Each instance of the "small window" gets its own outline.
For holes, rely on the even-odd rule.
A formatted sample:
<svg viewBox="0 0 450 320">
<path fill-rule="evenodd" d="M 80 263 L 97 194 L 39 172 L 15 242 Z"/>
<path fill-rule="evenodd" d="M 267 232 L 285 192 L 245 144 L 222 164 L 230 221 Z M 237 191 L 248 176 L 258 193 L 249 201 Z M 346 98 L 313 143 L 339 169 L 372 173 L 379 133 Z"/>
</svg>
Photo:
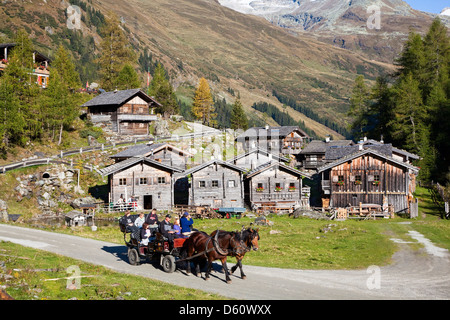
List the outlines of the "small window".
<svg viewBox="0 0 450 320">
<path fill-rule="evenodd" d="M 139 128 L 144 128 L 145 124 L 143 123 L 139 123 Z"/>
<path fill-rule="evenodd" d="M 342 181 L 343 183 L 344 179 L 344 176 L 343 175 L 339 175 L 338 177 L 338 181 Z"/>
<path fill-rule="evenodd" d="M 374 181 L 380 181 L 380 175 L 374 175 Z"/>
<path fill-rule="evenodd" d="M 139 113 L 143 113 L 144 111 L 143 112 L 143 107 L 139 107 L 138 111 L 139 109 Z"/>
<path fill-rule="evenodd" d="M 166 178 L 164 177 L 158 177 L 158 182 L 159 184 L 163 184 L 166 183 Z"/>
<path fill-rule="evenodd" d="M 263 189 L 263 183 L 258 183 L 257 186 L 258 189 Z"/>
<path fill-rule="evenodd" d="M 218 180 L 212 180 L 212 187 L 219 187 L 219 183 Z"/>
<path fill-rule="evenodd" d="M 126 185 L 127 184 L 126 180 L 128 179 L 125 178 L 119 178 L 119 185 Z"/>
<path fill-rule="evenodd" d="M 205 188 L 206 186 L 206 182 L 204 181 L 199 181 L 199 187 L 201 188 Z"/>
<path fill-rule="evenodd" d="M 147 178 L 140 178 L 139 180 L 139 184 L 142 185 L 146 185 L 147 183 Z"/>
<path fill-rule="evenodd" d="M 235 180 L 229 180 L 228 183 L 228 187 L 230 188 L 234 188 L 236 185 Z"/>
<path fill-rule="evenodd" d="M 355 178 L 355 182 L 359 181 L 360 183 L 362 180 L 361 175 L 356 175 Z"/>
</svg>

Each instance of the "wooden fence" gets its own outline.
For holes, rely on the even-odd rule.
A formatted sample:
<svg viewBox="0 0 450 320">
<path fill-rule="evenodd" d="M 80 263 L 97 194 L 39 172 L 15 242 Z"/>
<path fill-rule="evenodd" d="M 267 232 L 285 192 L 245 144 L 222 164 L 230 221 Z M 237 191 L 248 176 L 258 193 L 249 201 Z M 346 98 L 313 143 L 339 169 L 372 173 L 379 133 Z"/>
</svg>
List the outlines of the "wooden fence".
<svg viewBox="0 0 450 320">
<path fill-rule="evenodd" d="M 3 173 L 20 168 L 39 165 L 64 163 L 65 164 L 72 164 L 58 159 L 77 154 L 81 154 L 85 152 L 89 152 L 114 148 L 131 144 L 137 144 L 141 142 L 148 142 L 153 140 L 153 138 L 148 138 L 144 139 L 138 139 L 114 142 L 108 145 L 104 145 L 84 147 L 62 151 L 57 155 L 44 158 L 25 160 L 0 166 L 0 174 Z M 188 139 L 212 135 L 217 135 L 217 130 L 210 130 L 208 131 L 196 132 L 183 135 L 176 135 L 164 137 L 159 137 L 154 140 L 154 142 L 158 142 L 171 140 Z M 87 169 L 99 173 L 97 169 L 93 168 L 93 166 L 82 166 Z"/>
</svg>

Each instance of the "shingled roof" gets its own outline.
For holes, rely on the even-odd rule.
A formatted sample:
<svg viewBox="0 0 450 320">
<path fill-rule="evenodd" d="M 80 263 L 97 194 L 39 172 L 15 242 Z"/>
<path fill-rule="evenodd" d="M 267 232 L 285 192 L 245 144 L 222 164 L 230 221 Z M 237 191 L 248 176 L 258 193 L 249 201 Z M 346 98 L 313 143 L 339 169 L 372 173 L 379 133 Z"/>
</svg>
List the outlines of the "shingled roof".
<svg viewBox="0 0 450 320">
<path fill-rule="evenodd" d="M 161 168 L 163 170 L 174 172 L 181 172 L 182 170 L 159 162 L 145 157 L 135 157 L 128 159 L 109 166 L 101 169 L 99 171 L 102 176 L 108 176 L 112 174 L 130 167 L 140 162 L 144 163 Z"/>
<path fill-rule="evenodd" d="M 353 144 L 353 140 L 332 140 L 328 142 L 327 142 L 320 140 L 312 140 L 311 142 L 306 145 L 304 149 L 299 153 L 304 154 L 325 154 L 326 151 L 328 147 L 333 146 L 337 147 L 338 146 L 348 146 Z"/>
<path fill-rule="evenodd" d="M 274 154 L 264 149 L 257 147 L 245 153 L 243 153 L 237 156 L 232 159 L 228 160 L 228 162 L 233 163 L 240 159 L 241 159 L 254 153 L 259 153 L 267 156 L 271 155 L 273 159 L 280 161 L 287 162 L 289 162 L 289 159 L 285 157 Z"/>
<path fill-rule="evenodd" d="M 246 170 L 242 168 L 234 165 L 234 164 L 224 161 L 222 160 L 214 159 L 207 162 L 201 164 L 188 170 L 183 173 L 184 176 L 188 176 L 188 175 L 196 172 L 210 166 L 211 165 L 216 164 L 231 168 L 232 169 L 238 171 L 243 172 Z"/>
<path fill-rule="evenodd" d="M 133 146 L 114 155 L 109 158 L 128 158 L 142 156 L 149 156 L 153 153 L 165 148 L 171 148 L 177 152 L 181 152 L 187 156 L 193 156 L 190 153 L 166 143 L 156 143 L 152 144 L 142 144 Z"/>
<path fill-rule="evenodd" d="M 283 169 L 295 175 L 302 176 L 304 176 L 311 179 L 312 175 L 289 166 L 277 161 L 270 161 L 268 162 L 263 164 L 248 172 L 244 177 L 249 178 L 267 170 L 275 166 L 279 168 Z"/>
<path fill-rule="evenodd" d="M 363 155 L 369 154 L 383 158 L 388 161 L 399 165 L 417 172 L 419 171 L 419 168 L 405 162 L 392 158 L 392 157 L 380 152 L 379 150 L 372 148 L 366 148 L 368 149 L 359 150 L 355 152 L 346 155 L 336 160 L 318 168 L 317 167 L 317 172 L 319 173 L 332 168 L 345 162 L 354 159 Z"/>
<path fill-rule="evenodd" d="M 354 145 L 352 146 L 331 146 L 326 149 L 325 156 L 325 161 L 333 161 L 354 153 L 359 152 L 361 145 Z M 370 149 L 375 150 L 379 153 L 389 157 L 393 156 L 392 155 L 392 144 L 381 144 L 379 145 L 362 145 L 363 149 Z"/>
<path fill-rule="evenodd" d="M 145 101 L 149 103 L 154 103 L 160 105 L 156 100 L 146 94 L 140 89 L 130 89 L 126 90 L 117 90 L 103 93 L 99 95 L 88 101 L 81 106 L 86 107 L 97 106 L 118 105 L 122 105 L 137 95 Z"/>
<path fill-rule="evenodd" d="M 275 127 L 253 127 L 248 129 L 236 138 L 238 139 L 254 137 L 264 137 L 277 136 L 281 138 L 285 137 L 293 131 L 298 131 L 305 137 L 310 137 L 306 133 L 297 126 L 279 126 Z"/>
</svg>

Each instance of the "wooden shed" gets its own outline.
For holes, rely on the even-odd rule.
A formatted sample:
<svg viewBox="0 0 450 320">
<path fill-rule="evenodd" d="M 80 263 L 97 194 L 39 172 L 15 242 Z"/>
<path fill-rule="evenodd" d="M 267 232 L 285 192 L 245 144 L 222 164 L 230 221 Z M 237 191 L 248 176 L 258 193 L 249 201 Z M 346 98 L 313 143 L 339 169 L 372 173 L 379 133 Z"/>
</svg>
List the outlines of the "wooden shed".
<svg viewBox="0 0 450 320">
<path fill-rule="evenodd" d="M 255 169 L 249 172 L 245 176 L 245 188 L 246 192 L 245 197 L 250 202 L 252 209 L 257 210 L 280 211 L 291 211 L 298 207 L 309 207 L 309 187 L 303 187 L 303 177 L 311 178 L 311 175 L 276 161 L 272 161 L 262 165 Z"/>
<path fill-rule="evenodd" d="M 389 151 L 392 146 L 384 144 L 384 148 L 374 148 L 372 147 L 365 149 L 360 145 L 347 150 L 348 154 L 344 156 L 336 156 L 336 160 L 318 168 L 318 172 L 321 178 L 322 197 L 324 202 L 335 208 L 343 208 L 351 206 L 360 206 L 360 204 L 370 204 L 379 205 L 386 209 L 385 206 L 392 206 L 395 212 L 409 212 L 409 203 L 412 199 L 412 194 L 415 184 L 415 178 L 418 173 L 418 168 L 408 163 L 399 160 L 393 157 Z M 341 153 L 345 150 L 333 150 L 337 153 Z"/>
<path fill-rule="evenodd" d="M 148 210 L 153 208 L 162 209 L 171 209 L 174 204 L 174 173 L 181 172 L 181 169 L 175 168 L 149 158 L 143 157 L 135 157 L 120 162 L 100 170 L 101 174 L 109 177 L 110 203 L 115 204 L 124 202 L 127 204 L 131 202 L 137 205 L 137 210 Z"/>
<path fill-rule="evenodd" d="M 244 194 L 243 177 L 244 169 L 227 162 L 220 160 L 211 160 L 184 172 L 184 176 L 187 176 L 189 180 L 189 205 L 208 206 L 213 208 L 230 207 L 244 207 L 243 192 Z"/>
</svg>

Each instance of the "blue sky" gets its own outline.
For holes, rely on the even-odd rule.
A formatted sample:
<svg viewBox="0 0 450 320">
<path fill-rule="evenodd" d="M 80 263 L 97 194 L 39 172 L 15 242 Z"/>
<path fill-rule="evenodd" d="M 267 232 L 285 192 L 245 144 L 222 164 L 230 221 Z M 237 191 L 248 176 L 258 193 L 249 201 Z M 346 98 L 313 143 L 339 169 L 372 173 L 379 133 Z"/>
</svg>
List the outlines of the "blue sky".
<svg viewBox="0 0 450 320">
<path fill-rule="evenodd" d="M 414 9 L 433 13 L 439 13 L 446 7 L 450 7 L 450 0 L 403 0 L 406 2 Z"/>
</svg>

